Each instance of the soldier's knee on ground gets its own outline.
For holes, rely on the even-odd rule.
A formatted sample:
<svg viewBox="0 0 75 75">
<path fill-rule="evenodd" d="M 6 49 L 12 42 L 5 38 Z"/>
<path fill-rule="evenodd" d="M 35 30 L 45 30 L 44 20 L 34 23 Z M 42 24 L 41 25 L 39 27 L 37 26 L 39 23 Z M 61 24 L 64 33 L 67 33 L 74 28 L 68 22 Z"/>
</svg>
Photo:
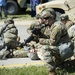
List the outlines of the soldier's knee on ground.
<svg viewBox="0 0 75 75">
<path fill-rule="evenodd" d="M 38 52 L 37 52 L 40 59 L 46 62 L 52 61 L 51 60 L 51 53 L 49 49 L 49 46 L 45 45 L 40 48 L 42 49 L 38 49 Z"/>
</svg>

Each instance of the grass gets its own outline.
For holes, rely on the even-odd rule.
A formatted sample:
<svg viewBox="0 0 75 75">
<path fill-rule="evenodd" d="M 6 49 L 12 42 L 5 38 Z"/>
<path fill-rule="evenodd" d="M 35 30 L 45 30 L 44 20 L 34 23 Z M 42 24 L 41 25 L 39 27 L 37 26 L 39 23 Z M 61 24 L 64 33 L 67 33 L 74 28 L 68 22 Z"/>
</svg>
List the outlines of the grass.
<svg viewBox="0 0 75 75">
<path fill-rule="evenodd" d="M 47 68 L 45 66 L 41 66 L 37 67 L 35 66 L 31 66 L 29 67 L 15 68 L 10 69 L 4 68 L 0 69 L 0 75 L 48 75 Z M 72 68 L 62 69 L 64 70 L 59 70 L 55 71 L 59 74 L 56 75 L 75 75 L 75 67 L 71 67 Z"/>
<path fill-rule="evenodd" d="M 30 8 L 28 8 L 25 12 L 21 12 L 16 15 L 8 15 L 8 17 L 11 17 L 15 19 L 22 19 L 25 20 L 23 19 L 28 20 L 33 20 L 35 18 L 32 18 L 30 12 Z"/>
<path fill-rule="evenodd" d="M 18 19 L 17 20 L 19 19 L 22 20 L 34 20 L 36 18 L 31 17 L 31 15 L 30 11 L 31 11 L 29 7 L 27 10 L 23 12 L 19 12 L 18 14 L 14 15 L 8 15 L 8 18 Z M 4 12 L 2 12 L 2 20 L 0 21 L 4 20 Z"/>
<path fill-rule="evenodd" d="M 7 68 L 0 69 L 0 75 L 47 75 L 47 71 L 45 67 L 39 67 L 31 66 L 29 67 L 18 68 L 10 69 L 5 69 Z"/>
</svg>

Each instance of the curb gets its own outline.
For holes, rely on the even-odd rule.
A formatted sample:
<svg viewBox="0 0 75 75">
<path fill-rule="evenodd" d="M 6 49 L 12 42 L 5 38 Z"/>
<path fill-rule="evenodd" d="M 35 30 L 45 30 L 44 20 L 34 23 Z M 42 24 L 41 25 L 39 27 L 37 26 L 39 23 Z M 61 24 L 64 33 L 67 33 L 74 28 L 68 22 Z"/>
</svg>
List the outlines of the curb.
<svg viewBox="0 0 75 75">
<path fill-rule="evenodd" d="M 39 62 L 35 62 L 22 64 L 11 64 L 4 66 L 5 65 L 0 66 L 0 68 L 11 68 L 18 67 L 22 67 L 35 66 L 44 66 L 44 62 L 40 61 Z"/>
</svg>

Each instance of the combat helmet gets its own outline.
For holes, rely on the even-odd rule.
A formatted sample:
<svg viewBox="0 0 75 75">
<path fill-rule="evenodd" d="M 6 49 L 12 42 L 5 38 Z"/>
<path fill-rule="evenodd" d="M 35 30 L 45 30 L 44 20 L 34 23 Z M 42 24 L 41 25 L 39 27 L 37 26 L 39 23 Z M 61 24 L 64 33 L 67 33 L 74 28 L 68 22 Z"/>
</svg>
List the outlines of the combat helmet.
<svg viewBox="0 0 75 75">
<path fill-rule="evenodd" d="M 14 24 L 14 20 L 11 18 L 9 18 L 5 20 L 4 23 L 9 24 Z"/>
<path fill-rule="evenodd" d="M 41 11 L 39 14 L 36 14 L 36 19 L 42 18 L 41 13 L 42 15 Z"/>
<path fill-rule="evenodd" d="M 50 8 L 46 8 L 41 11 L 44 12 L 45 11 L 50 13 L 51 15 L 50 16 L 54 19 L 56 19 L 56 11 L 55 13 L 54 9 Z"/>
<path fill-rule="evenodd" d="M 68 20 L 69 18 L 67 14 L 62 14 L 61 16 L 60 14 L 60 19 L 63 20 Z"/>
</svg>

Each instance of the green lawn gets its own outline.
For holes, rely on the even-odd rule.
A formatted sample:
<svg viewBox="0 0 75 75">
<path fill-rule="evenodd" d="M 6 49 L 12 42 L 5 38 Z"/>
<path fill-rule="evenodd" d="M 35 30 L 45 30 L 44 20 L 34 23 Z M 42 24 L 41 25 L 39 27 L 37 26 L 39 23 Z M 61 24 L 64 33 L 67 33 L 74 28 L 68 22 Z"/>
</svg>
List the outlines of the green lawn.
<svg viewBox="0 0 75 75">
<path fill-rule="evenodd" d="M 16 68 L 8 69 L 4 68 L 0 69 L 0 75 L 48 75 L 47 68 L 44 66 L 40 66 L 38 67 L 34 66 L 30 66 L 30 67 Z M 55 71 L 59 74 L 56 75 L 75 75 L 75 67 L 71 67 L 72 68 L 62 69 L 64 70 L 59 70 Z"/>
<path fill-rule="evenodd" d="M 11 18 L 15 19 L 19 20 L 17 19 L 26 20 L 34 20 L 36 18 L 31 17 L 30 8 L 27 9 L 27 10 L 23 12 L 19 12 L 18 14 L 14 15 L 8 15 L 8 18 Z M 2 20 L 0 21 L 4 20 L 4 11 L 2 14 Z"/>
<path fill-rule="evenodd" d="M 18 68 L 10 69 L 5 69 L 7 68 L 0 69 L 0 75 L 47 75 L 47 71 L 45 67 L 39 67 L 31 66 L 29 67 Z"/>
</svg>

